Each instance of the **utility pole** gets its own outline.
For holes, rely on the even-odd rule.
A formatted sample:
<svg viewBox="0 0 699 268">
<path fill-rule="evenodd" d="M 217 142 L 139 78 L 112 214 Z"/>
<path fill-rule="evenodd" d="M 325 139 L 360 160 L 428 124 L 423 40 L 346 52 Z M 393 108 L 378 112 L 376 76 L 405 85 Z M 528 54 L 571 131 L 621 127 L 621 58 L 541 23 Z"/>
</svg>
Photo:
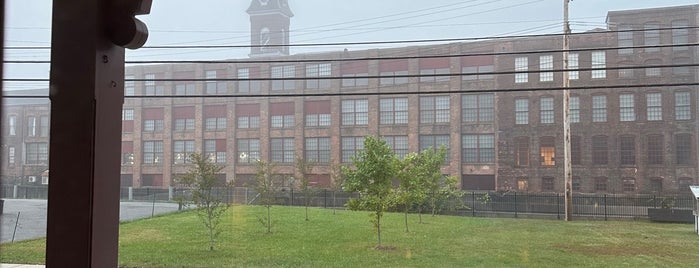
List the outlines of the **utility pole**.
<svg viewBox="0 0 699 268">
<path fill-rule="evenodd" d="M 570 31 L 571 33 L 569 22 L 569 2 L 572 0 L 564 0 L 564 40 L 563 61 L 564 65 L 563 80 L 563 108 L 564 154 L 564 165 L 565 187 L 565 221 L 572 221 L 572 177 L 571 154 L 570 112 L 570 93 L 569 88 L 570 84 L 568 68 L 569 68 Z"/>
</svg>

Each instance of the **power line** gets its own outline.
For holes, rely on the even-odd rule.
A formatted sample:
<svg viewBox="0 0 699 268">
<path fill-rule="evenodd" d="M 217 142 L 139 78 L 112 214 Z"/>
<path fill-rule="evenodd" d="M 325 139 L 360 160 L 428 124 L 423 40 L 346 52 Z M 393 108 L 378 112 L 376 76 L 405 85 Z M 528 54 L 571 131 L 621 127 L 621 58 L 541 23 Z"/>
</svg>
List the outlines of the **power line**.
<svg viewBox="0 0 699 268">
<path fill-rule="evenodd" d="M 192 60 L 162 60 L 140 61 L 125 61 L 126 64 L 228 64 L 239 64 L 244 63 L 249 64 L 272 63 L 309 63 L 336 62 L 386 60 L 403 60 L 416 59 L 439 58 L 465 57 L 488 56 L 518 55 L 531 54 L 558 53 L 566 52 L 561 49 L 550 49 L 548 50 L 514 51 L 510 52 L 489 52 L 461 54 L 432 55 L 416 56 L 377 57 L 344 58 L 326 59 L 328 58 L 316 59 L 288 60 Z M 659 45 L 627 46 L 602 47 L 592 48 L 578 48 L 566 50 L 570 52 L 601 51 L 629 49 L 652 48 L 686 47 L 697 46 L 699 43 L 687 43 L 685 44 L 663 44 Z M 2 63 L 11 64 L 47 64 L 51 61 L 12 60 L 7 60 Z M 402 54 L 410 54 L 408 53 L 399 53 Z"/>
<path fill-rule="evenodd" d="M 209 49 L 232 48 L 248 48 L 271 47 L 311 47 L 334 46 L 369 45 L 398 44 L 429 43 L 446 42 L 464 42 L 469 41 L 492 40 L 506 39 L 529 38 L 556 37 L 564 36 L 562 33 L 557 33 L 553 34 L 517 35 L 458 38 L 434 39 L 401 40 L 381 41 L 349 42 L 325 43 L 308 43 L 281 45 L 203 45 L 181 46 L 146 46 L 140 49 Z M 577 33 L 572 33 L 571 36 L 591 35 L 615 33 L 634 32 L 646 32 L 650 29 L 630 29 L 628 30 L 614 30 L 598 32 L 592 31 Z M 50 49 L 50 47 L 26 46 L 13 46 L 3 48 L 9 50 L 41 50 Z M 667 30 L 695 29 L 699 29 L 699 26 L 689 26 L 687 27 L 679 27 L 655 28 L 650 30 L 669 31 Z"/>
<path fill-rule="evenodd" d="M 477 72 L 469 72 L 434 74 L 417 74 L 395 75 L 377 75 L 355 76 L 348 77 L 342 76 L 295 77 L 265 78 L 173 78 L 151 79 L 124 79 L 128 82 L 147 82 L 151 81 L 158 82 L 216 82 L 257 81 L 294 81 L 319 80 L 365 79 L 400 78 L 446 77 L 461 76 L 494 75 L 527 74 L 538 73 L 548 73 L 571 72 L 624 70 L 660 68 L 699 67 L 699 63 L 689 63 L 685 64 L 655 65 L 631 66 L 624 66 L 597 68 L 580 68 L 564 70 L 565 69 L 513 71 Z M 2 81 L 9 82 L 48 82 L 50 79 L 42 78 L 3 78 Z"/>
<path fill-rule="evenodd" d="M 406 91 L 364 92 L 339 92 L 307 93 L 285 93 L 263 94 L 244 94 L 246 95 L 232 94 L 202 95 L 168 95 L 148 96 L 144 95 L 132 96 L 125 96 L 126 99 L 144 99 L 163 98 L 172 99 L 195 98 L 268 98 L 276 97 L 277 98 L 302 97 L 326 97 L 359 96 L 379 96 L 402 95 L 428 95 L 451 94 L 486 93 L 530 92 L 545 91 L 561 91 L 567 88 L 562 87 L 537 87 L 533 88 L 518 88 L 496 89 L 469 89 L 447 90 L 417 91 Z M 582 86 L 570 86 L 567 89 L 574 90 L 611 89 L 626 89 L 668 87 L 675 87 L 698 86 L 699 82 L 685 82 L 683 83 L 664 83 L 654 84 L 632 85 L 627 84 Z M 50 98 L 49 96 L 25 95 L 11 95 L 9 96 L 3 95 L 3 98 L 14 99 L 37 99 Z"/>
</svg>

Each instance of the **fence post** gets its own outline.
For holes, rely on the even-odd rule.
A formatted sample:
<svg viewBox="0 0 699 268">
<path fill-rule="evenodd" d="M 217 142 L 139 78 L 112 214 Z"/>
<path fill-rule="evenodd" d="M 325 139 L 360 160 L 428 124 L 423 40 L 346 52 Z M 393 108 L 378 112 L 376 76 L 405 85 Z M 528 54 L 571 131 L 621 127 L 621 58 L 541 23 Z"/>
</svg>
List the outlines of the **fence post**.
<svg viewBox="0 0 699 268">
<path fill-rule="evenodd" d="M 472 205 L 473 203 L 472 212 L 472 217 L 475 217 L 476 203 L 475 191 L 474 193 L 472 190 Z"/>
<path fill-rule="evenodd" d="M 245 187 L 245 204 L 248 205 L 248 189 L 249 188 Z"/>
<path fill-rule="evenodd" d="M 171 185 L 168 189 L 168 201 L 172 201 L 173 197 L 173 188 Z"/>
<path fill-rule="evenodd" d="M 291 203 L 290 201 L 291 206 L 294 206 L 294 188 L 292 187 L 290 187 L 291 197 Z"/>
<path fill-rule="evenodd" d="M 13 190 L 13 198 L 16 199 L 18 195 L 18 185 L 14 185 Z"/>
<path fill-rule="evenodd" d="M 605 221 L 607 221 L 607 194 L 604 194 L 604 211 Z"/>
<path fill-rule="evenodd" d="M 517 192 L 514 192 L 514 200 L 515 214 L 515 218 L 518 218 L 518 209 L 517 196 Z"/>
<path fill-rule="evenodd" d="M 560 220 L 560 194 L 556 193 L 557 209 L 557 219 Z"/>
<path fill-rule="evenodd" d="M 133 200 L 133 187 L 128 187 L 128 200 L 131 201 Z"/>
<path fill-rule="evenodd" d="M 327 189 L 324 189 L 324 208 L 327 208 Z"/>
</svg>

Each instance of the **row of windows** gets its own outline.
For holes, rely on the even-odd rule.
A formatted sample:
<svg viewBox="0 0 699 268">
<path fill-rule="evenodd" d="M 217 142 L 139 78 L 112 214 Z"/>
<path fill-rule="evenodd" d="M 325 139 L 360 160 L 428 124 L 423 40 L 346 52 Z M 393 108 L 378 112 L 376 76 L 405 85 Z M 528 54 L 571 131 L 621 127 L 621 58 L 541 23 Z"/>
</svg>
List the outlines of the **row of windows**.
<svg viewBox="0 0 699 268">
<path fill-rule="evenodd" d="M 49 116 L 29 116 L 25 118 L 27 119 L 26 130 L 23 136 L 32 137 L 48 137 L 49 133 Z M 18 135 L 17 124 L 17 117 L 14 115 L 10 115 L 7 120 L 8 120 L 8 136 L 14 136 Z"/>
<path fill-rule="evenodd" d="M 629 122 L 638 121 L 636 99 L 638 98 L 637 94 L 629 93 L 621 93 L 619 96 L 619 122 Z M 659 92 L 650 92 L 644 94 L 646 107 L 645 112 L 645 117 L 647 121 L 661 121 L 664 119 L 663 112 L 663 95 Z M 692 120 L 691 103 L 691 95 L 689 91 L 676 91 L 674 94 L 674 120 Z M 607 95 L 592 95 L 591 100 L 591 122 L 608 122 L 608 106 Z M 554 98 L 549 96 L 544 96 L 539 99 L 539 119 L 541 124 L 551 124 L 555 123 Z M 529 106 L 529 99 L 523 98 L 517 98 L 515 101 L 515 124 L 522 125 L 529 124 L 530 109 Z M 580 111 L 580 96 L 571 96 L 570 101 L 570 123 L 579 123 L 581 118 Z"/>
<path fill-rule="evenodd" d="M 643 24 L 643 31 L 638 34 L 644 36 L 638 41 L 642 41 L 642 45 L 647 46 L 655 46 L 661 44 L 661 35 L 660 30 L 661 26 L 660 22 L 648 22 Z M 689 29 L 685 28 L 689 26 L 688 20 L 673 20 L 670 27 L 678 29 L 672 29 L 670 38 L 673 45 L 687 44 L 689 41 Z M 633 47 L 635 44 L 634 34 L 632 25 L 622 24 L 618 26 L 618 34 L 617 36 L 618 46 L 623 47 Z M 617 54 L 624 55 L 629 55 L 634 53 L 634 48 L 619 49 Z M 643 48 L 643 52 L 659 52 L 661 48 L 653 47 L 649 47 Z M 672 51 L 684 51 L 688 50 L 688 46 L 673 46 Z"/>
<path fill-rule="evenodd" d="M 462 122 L 467 123 L 492 123 L 494 119 L 494 94 L 470 94 L 462 96 Z M 451 122 L 450 107 L 450 96 L 427 96 L 420 98 L 419 112 L 420 116 L 419 123 L 424 124 L 447 124 Z M 408 124 L 408 97 L 400 98 L 382 98 L 379 102 L 379 124 L 384 125 L 395 125 Z M 369 105 L 367 99 L 354 99 L 341 101 L 341 124 L 345 126 L 358 125 L 369 125 Z M 329 101 L 321 101 L 327 104 L 324 109 L 307 111 L 305 115 L 305 127 L 326 127 L 331 125 L 331 118 Z M 259 106 L 255 105 L 253 110 L 247 111 L 241 115 L 237 116 L 237 127 L 243 129 L 260 128 Z M 275 128 L 292 128 L 296 126 L 293 107 L 286 114 L 270 115 L 270 127 Z M 155 116 L 145 116 L 146 112 L 144 108 L 143 132 L 158 132 L 164 130 L 164 125 L 162 108 L 158 108 L 159 114 Z M 227 128 L 227 120 L 225 112 L 221 115 L 205 115 L 204 126 L 206 131 L 221 131 Z M 173 120 L 173 130 L 178 131 L 195 130 L 195 122 L 193 108 L 191 113 L 184 118 L 178 117 Z M 134 121 L 134 109 L 127 108 L 122 111 L 122 121 Z M 123 131 L 128 132 L 133 131 L 132 123 L 124 124 Z"/>
<path fill-rule="evenodd" d="M 612 142 L 609 136 L 600 135 L 592 136 L 590 142 L 583 142 L 580 136 L 571 136 L 571 163 L 574 165 L 583 165 L 582 153 L 583 149 L 581 144 L 590 144 L 589 148 L 591 157 L 590 161 L 592 165 L 606 166 L 611 164 L 612 157 L 617 158 L 620 166 L 636 166 L 640 164 L 639 155 L 638 142 L 642 142 L 644 160 L 643 163 L 650 165 L 662 165 L 666 164 L 666 144 L 664 135 L 646 135 L 642 141 L 637 141 L 637 137 L 632 135 L 623 135 L 618 137 L 617 144 L 617 151 L 616 156 L 612 156 Z M 693 165 L 693 160 L 692 154 L 693 150 L 692 136 L 688 134 L 676 134 L 673 141 L 675 157 L 673 162 L 678 165 Z M 554 137 L 542 137 L 539 139 L 540 163 L 541 166 L 555 166 L 555 159 L 556 153 Z M 515 147 L 515 162 L 516 166 L 530 166 L 531 151 L 529 137 L 518 137 L 514 139 Z"/>
<path fill-rule="evenodd" d="M 578 176 L 572 176 L 572 191 L 585 191 L 608 192 L 612 191 L 635 192 L 641 190 L 637 185 L 637 179 L 632 177 L 624 177 L 614 184 L 618 187 L 612 187 L 609 177 L 598 177 L 592 178 L 589 182 L 585 182 Z M 663 178 L 651 178 L 647 181 L 647 185 L 644 190 L 651 192 L 663 192 Z M 556 191 L 556 178 L 552 177 L 543 177 L 540 179 L 541 191 Z M 694 184 L 694 179 L 685 177 L 678 179 L 675 189 L 679 191 L 688 191 L 690 185 Z M 530 179 L 526 177 L 521 177 L 517 179 L 517 190 L 522 191 L 528 191 L 530 187 L 529 185 Z M 563 180 L 559 179 L 558 187 L 562 187 Z M 583 189 L 583 185 L 585 185 L 585 189 Z"/>
</svg>

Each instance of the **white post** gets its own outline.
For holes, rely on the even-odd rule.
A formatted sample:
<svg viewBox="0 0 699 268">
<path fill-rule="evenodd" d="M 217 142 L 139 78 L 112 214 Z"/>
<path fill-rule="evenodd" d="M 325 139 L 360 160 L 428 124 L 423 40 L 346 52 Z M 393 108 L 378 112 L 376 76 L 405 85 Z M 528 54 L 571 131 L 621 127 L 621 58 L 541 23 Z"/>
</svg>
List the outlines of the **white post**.
<svg viewBox="0 0 699 268">
<path fill-rule="evenodd" d="M 171 185 L 168 189 L 168 201 L 171 201 L 173 198 L 173 188 Z"/>
<path fill-rule="evenodd" d="M 128 187 L 128 200 L 131 201 L 133 200 L 133 187 Z"/>
<path fill-rule="evenodd" d="M 13 190 L 13 198 L 16 199 L 18 194 L 18 185 L 14 185 Z"/>
</svg>

